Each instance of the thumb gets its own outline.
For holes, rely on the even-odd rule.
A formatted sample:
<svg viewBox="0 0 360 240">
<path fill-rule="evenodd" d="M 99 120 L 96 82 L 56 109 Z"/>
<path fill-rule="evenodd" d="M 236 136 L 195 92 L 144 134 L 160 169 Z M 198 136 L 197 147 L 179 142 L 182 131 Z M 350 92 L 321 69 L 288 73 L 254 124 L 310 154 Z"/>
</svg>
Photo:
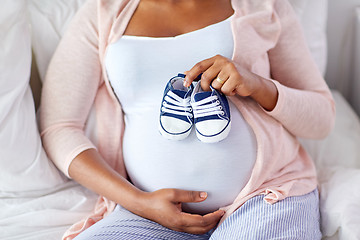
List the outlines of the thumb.
<svg viewBox="0 0 360 240">
<path fill-rule="evenodd" d="M 172 197 L 172 201 L 175 202 L 199 202 L 203 201 L 207 198 L 207 194 L 206 192 L 198 191 L 191 191 L 176 189 Z"/>
</svg>

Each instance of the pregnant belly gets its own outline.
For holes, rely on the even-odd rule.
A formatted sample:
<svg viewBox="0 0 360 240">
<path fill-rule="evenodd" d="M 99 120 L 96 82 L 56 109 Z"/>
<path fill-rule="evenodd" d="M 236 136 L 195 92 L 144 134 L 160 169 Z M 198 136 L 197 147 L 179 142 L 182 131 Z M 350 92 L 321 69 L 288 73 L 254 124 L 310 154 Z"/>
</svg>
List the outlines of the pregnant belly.
<svg viewBox="0 0 360 240">
<path fill-rule="evenodd" d="M 246 164 L 239 164 L 240 160 L 236 161 L 232 159 L 216 158 L 208 156 L 194 159 L 187 157 L 181 160 L 172 158 L 164 159 L 155 158 L 150 156 L 146 156 L 146 161 L 140 161 L 141 167 L 133 161 L 130 162 L 126 161 L 126 167 L 131 180 L 137 187 L 145 191 L 153 191 L 164 188 L 175 188 L 187 190 L 206 191 L 209 197 L 203 202 L 199 203 L 190 203 L 182 205 L 187 212 L 201 213 L 207 213 L 216 210 L 221 207 L 231 204 L 246 183 L 249 177 L 249 169 Z"/>
<path fill-rule="evenodd" d="M 184 211 L 203 214 L 211 212 L 232 203 L 249 179 L 256 157 L 256 143 L 254 135 L 252 131 L 242 118 L 239 112 L 233 110 L 232 115 L 232 128 L 227 138 L 220 142 L 216 143 L 203 143 L 198 140 L 194 131 L 185 139 L 181 141 L 176 141 L 168 140 L 162 137 L 157 130 L 158 119 L 158 115 L 146 118 L 148 123 L 144 125 L 144 118 L 126 119 L 126 126 L 123 145 L 125 165 L 129 176 L 133 184 L 142 190 L 150 192 L 164 188 L 175 188 L 187 190 L 205 191 L 209 194 L 205 201 L 198 203 L 183 203 Z M 157 127 L 147 127 L 153 125 Z M 140 129 L 139 126 L 145 126 Z"/>
</svg>

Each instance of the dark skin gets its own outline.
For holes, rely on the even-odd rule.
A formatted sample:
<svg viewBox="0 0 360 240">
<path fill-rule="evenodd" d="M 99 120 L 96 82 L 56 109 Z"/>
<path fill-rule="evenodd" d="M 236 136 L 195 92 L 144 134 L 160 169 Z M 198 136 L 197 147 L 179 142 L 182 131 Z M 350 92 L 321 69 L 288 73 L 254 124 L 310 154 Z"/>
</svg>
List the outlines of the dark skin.
<svg viewBox="0 0 360 240">
<path fill-rule="evenodd" d="M 146 0 L 140 2 L 133 16 L 130 21 L 124 34 L 127 35 L 157 37 L 172 37 L 200 29 L 207 26 L 224 20 L 229 17 L 234 13 L 229 0 L 189 0 Z"/>
<path fill-rule="evenodd" d="M 152 220 L 164 226 L 174 230 L 196 234 L 203 234 L 215 227 L 224 213 L 221 209 L 203 216 L 183 212 L 181 206 L 182 202 L 200 202 L 206 200 L 207 193 L 199 191 L 191 191 L 176 189 L 163 189 L 153 192 L 144 192 L 138 189 L 111 168 L 104 160 L 96 150 L 92 149 L 83 152 L 74 159 L 69 168 L 69 173 L 72 178 L 88 188 L 112 200 L 138 215 Z M 125 31 L 125 35 L 156 37 L 172 37 L 196 30 L 221 21 L 231 16 L 234 12 L 231 5 L 230 0 L 141 0 Z M 187 86 L 202 72 L 201 86 L 205 90 L 209 90 L 210 85 L 227 95 L 250 96 L 267 110 L 273 109 L 277 101 L 277 89 L 273 83 L 244 69 L 225 57 L 218 55 L 195 64 L 193 68 L 186 72 L 187 76 L 183 85 Z M 213 80 L 219 76 L 224 83 Z"/>
</svg>

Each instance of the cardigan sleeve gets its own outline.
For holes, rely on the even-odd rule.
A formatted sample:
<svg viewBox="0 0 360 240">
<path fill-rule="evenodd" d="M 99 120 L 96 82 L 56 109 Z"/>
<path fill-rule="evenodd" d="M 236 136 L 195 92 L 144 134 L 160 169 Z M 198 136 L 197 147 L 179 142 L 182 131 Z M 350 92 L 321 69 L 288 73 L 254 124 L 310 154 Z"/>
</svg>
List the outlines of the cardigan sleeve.
<svg viewBox="0 0 360 240">
<path fill-rule="evenodd" d="M 69 177 L 68 168 L 73 159 L 79 154 L 87 149 L 96 148 L 85 135 L 84 130 L 85 124 L 96 95 L 97 90 L 99 86 L 101 77 L 101 67 L 99 58 L 98 47 L 97 4 L 95 0 L 88 0 L 74 17 L 60 43 L 50 63 L 43 88 L 40 111 L 40 128 L 44 147 L 51 160 L 55 163 L 57 167 Z"/>
<path fill-rule="evenodd" d="M 319 139 L 325 137 L 331 130 L 334 124 L 335 112 L 335 105 L 331 93 L 310 53 L 305 40 L 302 28 L 291 6 L 287 0 L 275 0 L 275 12 L 280 22 L 281 29 L 277 43 L 268 53 L 270 62 L 272 79 L 278 90 L 278 100 L 277 104 L 273 110 L 267 113 L 283 124 L 284 127 L 294 135 L 299 137 Z"/>
</svg>

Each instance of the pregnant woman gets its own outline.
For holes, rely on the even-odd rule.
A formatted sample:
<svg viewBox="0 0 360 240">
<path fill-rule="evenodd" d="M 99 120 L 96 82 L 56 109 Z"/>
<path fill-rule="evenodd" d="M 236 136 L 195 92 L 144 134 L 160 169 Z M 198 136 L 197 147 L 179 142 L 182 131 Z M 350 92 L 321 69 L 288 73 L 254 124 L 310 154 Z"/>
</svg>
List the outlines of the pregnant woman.
<svg viewBox="0 0 360 240">
<path fill-rule="evenodd" d="M 298 141 L 296 137 L 321 138 L 328 134 L 334 123 L 334 104 L 329 90 L 307 48 L 299 22 L 287 0 L 88 0 L 75 17 L 62 40 L 50 64 L 43 90 L 41 109 L 41 129 L 44 146 L 49 156 L 66 175 L 100 195 L 94 214 L 65 233 L 63 239 L 308 239 L 321 239 L 316 174 L 313 162 Z M 215 91 L 228 97 L 231 116 L 231 129 L 224 140 L 213 143 L 200 142 L 194 129 L 183 140 L 169 140 L 159 133 L 160 108 L 166 84 L 178 73 L 185 73 L 182 83 L 184 90 L 199 83 L 201 91 Z M 92 107 L 96 113 L 96 141 L 90 141 L 83 132 Z M 200 75 L 200 81 L 194 81 Z"/>
</svg>

